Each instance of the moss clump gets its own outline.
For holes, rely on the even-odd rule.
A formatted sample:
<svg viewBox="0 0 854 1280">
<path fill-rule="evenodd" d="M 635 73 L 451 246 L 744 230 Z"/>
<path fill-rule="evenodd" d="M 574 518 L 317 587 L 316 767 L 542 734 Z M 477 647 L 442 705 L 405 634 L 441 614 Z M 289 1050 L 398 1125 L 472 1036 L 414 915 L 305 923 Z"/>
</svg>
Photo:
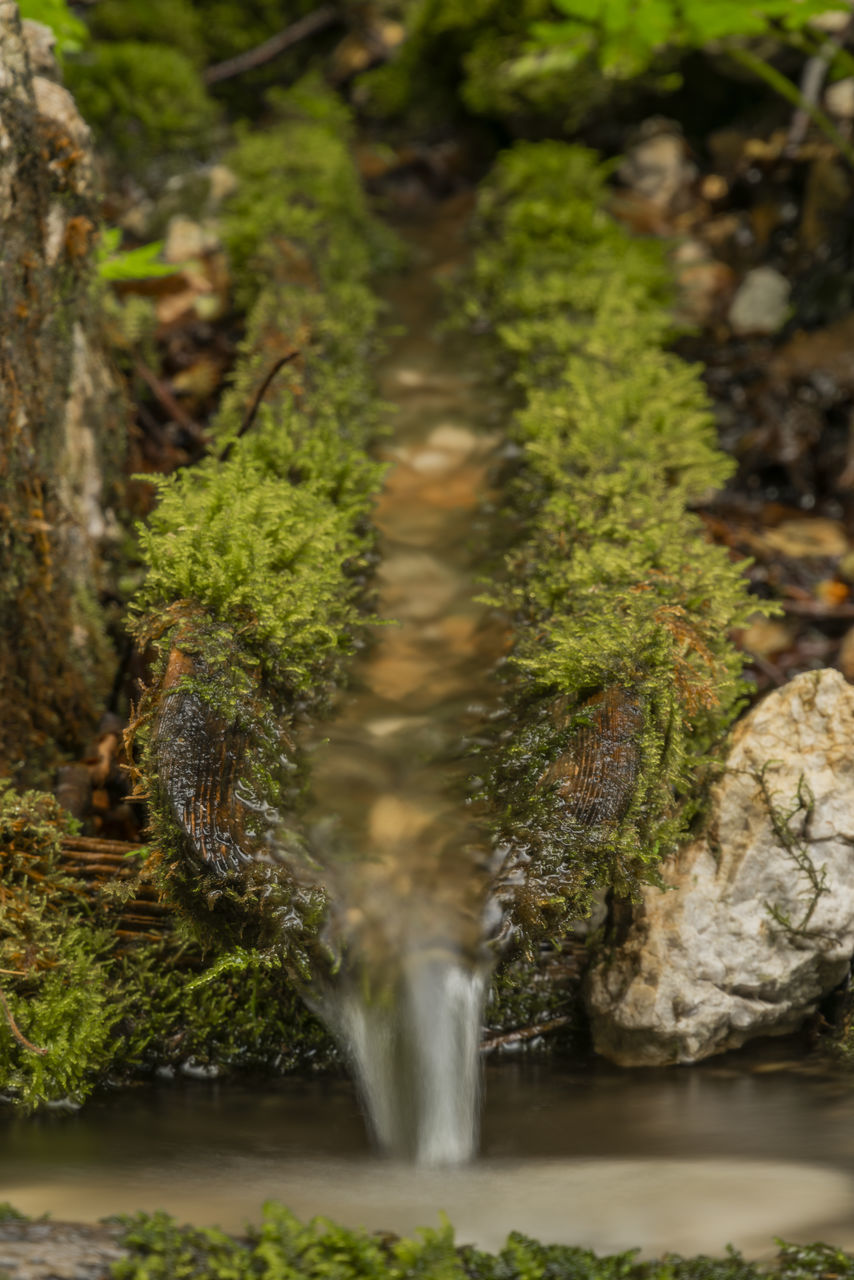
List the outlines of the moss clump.
<svg viewBox="0 0 854 1280">
<path fill-rule="evenodd" d="M 394 263 L 399 249 L 390 233 L 372 217 L 351 155 L 352 122 L 346 105 L 310 76 L 288 91 L 268 95 L 278 120 L 262 132 L 244 131 L 238 146 L 225 159 L 241 184 L 229 203 L 224 218 L 224 236 L 236 282 L 238 299 L 248 305 L 255 301 L 271 269 L 281 271 L 283 254 L 291 259 L 292 270 L 326 294 L 363 284 L 370 272 Z"/>
<path fill-rule="evenodd" d="M 81 1103 L 96 1087 L 161 1067 L 192 1062 L 221 1069 L 263 1068 L 274 1073 L 329 1062 L 334 1056 L 327 1035 L 301 1002 L 282 956 L 271 958 L 236 949 L 211 958 L 178 931 L 167 926 L 160 941 L 128 939 L 123 907 L 136 894 L 152 890 L 152 861 L 142 857 L 135 878 L 99 885 L 72 873 L 61 847 L 70 821 L 51 796 L 31 791 L 19 796 L 4 786 L 0 791 L 0 987 L 19 1036 L 0 1012 L 0 1098 L 27 1109 L 62 1100 Z"/>
<path fill-rule="evenodd" d="M 451 119 L 467 114 L 508 123 L 513 130 L 547 127 L 551 133 L 572 129 L 609 96 L 612 87 L 593 62 L 561 47 L 531 51 L 531 32 L 536 23 L 553 15 L 549 0 L 525 0 L 510 6 L 499 0 L 421 0 L 407 12 L 407 39 L 394 59 L 386 65 L 361 77 L 360 88 L 369 109 L 381 116 L 406 116 L 413 126 L 446 126 Z"/>
<path fill-rule="evenodd" d="M 29 1047 L 15 1037 L 7 1020 L 0 1017 L 0 1090 L 27 1105 L 67 1096 L 79 1097 L 110 1059 L 109 1035 L 117 1017 L 111 998 L 108 964 L 109 932 L 97 924 L 80 884 L 62 869 L 59 841 L 69 821 L 51 797 L 32 791 L 18 797 L 7 785 L 0 784 L 0 968 L 7 1009 Z"/>
<path fill-rule="evenodd" d="M 670 334 L 668 273 L 661 244 L 632 239 L 603 210 L 607 170 L 583 149 L 549 142 L 519 145 L 502 157 L 482 190 L 475 233 L 480 243 L 461 309 L 470 321 L 491 330 L 526 399 L 511 428 L 524 453 L 515 493 L 523 513 L 524 533 L 508 557 L 506 579 L 494 597 L 516 620 L 512 692 L 488 790 L 501 809 L 501 830 L 509 849 L 498 891 L 523 933 L 556 927 L 563 916 L 585 912 L 592 889 L 605 883 L 630 896 L 682 836 L 696 807 L 699 773 L 739 704 L 741 661 L 727 634 L 755 608 L 739 565 L 708 541 L 690 505 L 729 475 L 730 463 L 716 448 L 714 425 L 698 372 L 662 349 Z"/>
<path fill-rule="evenodd" d="M 210 147 L 210 133 L 220 114 L 217 106 L 208 95 L 196 66 L 183 50 L 170 44 L 131 40 L 97 43 L 67 67 L 67 81 L 82 114 L 99 136 L 103 146 L 127 168 L 141 174 L 156 160 L 160 169 L 178 161 L 186 168 L 188 152 L 202 154 Z"/>
</svg>

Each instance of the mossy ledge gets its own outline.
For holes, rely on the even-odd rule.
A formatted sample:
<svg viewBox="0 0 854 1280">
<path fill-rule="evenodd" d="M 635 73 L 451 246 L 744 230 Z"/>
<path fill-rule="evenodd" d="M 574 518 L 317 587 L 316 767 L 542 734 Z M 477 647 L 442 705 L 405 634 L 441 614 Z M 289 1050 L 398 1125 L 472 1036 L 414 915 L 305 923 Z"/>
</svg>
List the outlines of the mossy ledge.
<svg viewBox="0 0 854 1280">
<path fill-rule="evenodd" d="M 242 358 L 215 425 L 215 444 L 205 461 L 159 482 L 159 503 L 140 537 L 148 575 L 133 605 L 135 637 L 157 653 L 154 677 L 139 709 L 136 732 L 143 789 L 149 795 L 167 892 L 192 910 L 210 945 L 274 946 L 304 977 L 323 908 L 323 893 L 305 862 L 294 872 L 295 851 L 282 848 L 281 817 L 298 809 L 305 782 L 293 718 L 321 712 L 369 618 L 367 595 L 374 544 L 369 511 L 382 474 L 366 451 L 379 429 L 380 412 L 367 368 L 376 349 L 379 305 L 366 280 L 390 256 L 390 240 L 369 215 L 349 151 L 350 128 L 344 105 L 317 83 L 304 83 L 277 99 L 279 124 L 243 138 L 228 160 L 240 184 L 225 220 L 225 236 L 241 295 L 251 307 Z M 290 358 L 270 383 L 253 425 L 244 431 L 247 411 L 273 368 Z"/>
<path fill-rule="evenodd" d="M 466 321 L 491 333 L 525 400 L 510 426 L 522 459 L 512 487 L 518 531 L 492 602 L 508 610 L 517 628 L 508 667 L 507 705 L 484 788 L 496 806 L 504 860 L 495 884 L 507 931 L 526 938 L 559 930 L 562 920 L 588 912 L 592 891 L 603 886 L 630 897 L 674 848 L 696 811 L 701 781 L 743 692 L 740 657 L 728 636 L 756 607 L 739 564 L 708 540 L 692 505 L 727 478 L 732 463 L 717 449 L 714 424 L 698 369 L 671 355 L 670 278 L 663 244 L 631 237 L 606 212 L 608 168 L 586 149 L 556 142 L 521 143 L 502 155 L 481 189 L 473 233 L 480 245 L 460 299 Z"/>
</svg>

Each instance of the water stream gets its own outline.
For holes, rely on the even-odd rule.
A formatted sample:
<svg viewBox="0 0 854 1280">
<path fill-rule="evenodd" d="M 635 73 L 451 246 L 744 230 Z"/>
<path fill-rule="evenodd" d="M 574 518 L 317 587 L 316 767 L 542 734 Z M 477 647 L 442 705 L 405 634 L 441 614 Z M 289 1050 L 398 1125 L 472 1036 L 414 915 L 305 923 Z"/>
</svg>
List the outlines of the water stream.
<svg viewBox="0 0 854 1280">
<path fill-rule="evenodd" d="M 375 1138 L 384 1151 L 431 1165 L 467 1161 L 475 1150 L 479 1104 L 478 1046 L 490 957 L 482 941 L 486 848 L 465 802 L 467 767 L 463 744 L 496 697 L 488 676 L 502 632 L 476 597 L 482 585 L 476 578 L 488 544 L 488 470 L 498 445 L 502 403 L 475 341 L 436 333 L 443 312 L 441 283 L 463 250 L 460 211 L 451 207 L 414 228 L 412 269 L 389 292 L 391 316 L 405 326 L 379 367 L 380 394 L 394 407 L 393 432 L 380 451 L 390 466 L 375 516 L 380 535 L 377 614 L 390 623 L 376 627 L 375 641 L 354 666 L 352 684 L 311 745 L 314 813 L 309 819 L 333 905 L 328 938 L 342 960 L 335 982 L 314 994 L 314 1004 L 342 1044 L 353 1065 Z"/>
</svg>

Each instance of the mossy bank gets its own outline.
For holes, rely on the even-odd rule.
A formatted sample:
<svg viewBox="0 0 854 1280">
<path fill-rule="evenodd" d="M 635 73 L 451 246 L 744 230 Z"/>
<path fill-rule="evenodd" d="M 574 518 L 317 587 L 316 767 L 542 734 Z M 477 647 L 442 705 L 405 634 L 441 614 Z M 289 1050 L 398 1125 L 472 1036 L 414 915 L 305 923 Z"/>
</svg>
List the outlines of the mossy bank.
<svg viewBox="0 0 854 1280">
<path fill-rule="evenodd" d="M 495 890 L 508 928 L 524 939 L 560 930 L 562 921 L 587 912 L 596 888 L 629 897 L 687 832 L 723 733 L 739 706 L 741 659 L 728 635 L 755 608 L 741 566 L 708 540 L 692 505 L 727 478 L 732 464 L 716 447 L 715 428 L 698 369 L 669 354 L 671 284 L 663 245 L 629 236 L 606 212 L 608 168 L 583 148 L 546 142 L 520 144 L 502 155 L 481 189 L 473 233 L 479 246 L 459 301 L 462 318 L 491 334 L 499 357 L 524 398 L 510 428 L 521 457 L 511 488 L 515 538 L 493 601 L 509 611 L 516 639 L 507 666 L 507 703 L 492 752 L 487 754 L 485 791 L 496 806 L 498 837 L 506 852 Z"/>
</svg>

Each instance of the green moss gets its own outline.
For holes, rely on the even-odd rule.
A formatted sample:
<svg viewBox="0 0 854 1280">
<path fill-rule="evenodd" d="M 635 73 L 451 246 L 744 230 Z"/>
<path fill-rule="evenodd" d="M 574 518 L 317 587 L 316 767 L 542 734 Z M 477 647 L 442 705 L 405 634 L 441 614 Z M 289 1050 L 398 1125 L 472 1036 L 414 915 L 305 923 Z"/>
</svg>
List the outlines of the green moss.
<svg viewBox="0 0 854 1280">
<path fill-rule="evenodd" d="M 141 42 L 162 45 L 167 32 L 170 46 L 179 51 L 196 66 L 204 65 L 206 58 L 206 43 L 203 19 L 198 7 L 189 0 L 145 0 L 141 3 L 130 0 L 100 0 L 87 16 L 89 28 L 93 37 L 98 41 Z"/>
<path fill-rule="evenodd" d="M 275 1073 L 335 1060 L 328 1036 L 300 1001 L 281 947 L 273 958 L 252 950 L 227 951 L 228 937 L 222 936 L 220 952 L 205 952 L 179 929 L 165 931 L 160 941 L 126 941 L 121 935 L 123 902 L 152 883 L 152 865 L 143 857 L 136 879 L 97 887 L 70 874 L 60 846 L 70 821 L 50 796 L 34 792 L 17 795 L 7 787 L 0 789 L 0 881 L 4 903 L 0 924 L 0 985 L 17 1028 L 32 1047 L 21 1044 L 0 1014 L 0 1096 L 26 1109 L 65 1099 L 81 1103 L 98 1085 L 189 1060 L 224 1070 L 262 1067 Z"/>
<path fill-rule="evenodd" d="M 690 505 L 727 478 L 732 466 L 716 447 L 714 425 L 698 371 L 662 350 L 670 334 L 668 273 L 662 244 L 632 239 L 603 210 L 607 169 L 585 150 L 548 142 L 519 145 L 503 156 L 482 189 L 475 232 L 480 244 L 460 308 L 470 322 L 489 328 L 525 399 L 511 429 L 524 454 L 514 493 L 525 531 L 508 557 L 506 579 L 493 598 L 516 622 L 512 686 L 488 791 L 501 808 L 499 825 L 510 850 L 498 888 L 522 933 L 555 928 L 566 915 L 583 913 L 593 888 L 604 883 L 631 895 L 684 834 L 696 807 L 700 776 L 739 702 L 741 661 L 727 634 L 755 608 L 739 565 L 708 541 Z"/>
<path fill-rule="evenodd" d="M 497 0 L 419 0 L 407 12 L 407 39 L 391 62 L 360 77 L 360 90 L 370 111 L 384 117 L 404 116 L 412 128 L 444 126 L 467 113 L 508 124 L 513 131 L 548 128 L 552 132 L 573 129 L 611 94 L 611 86 L 592 61 L 560 48 L 530 50 L 531 25 L 551 15 L 552 7 L 547 0 L 527 0 L 512 6 Z"/>
<path fill-rule="evenodd" d="M 444 1217 L 438 1229 L 423 1228 L 411 1239 L 345 1228 L 323 1217 L 303 1223 L 284 1206 L 268 1201 L 260 1227 L 250 1226 L 240 1240 L 217 1229 L 179 1227 L 169 1215 L 160 1213 L 125 1219 L 122 1243 L 130 1254 L 113 1265 L 113 1280 L 249 1280 L 261 1276 L 311 1280 L 664 1280 L 820 1280 L 829 1275 L 848 1280 L 854 1275 L 854 1255 L 822 1244 L 803 1246 L 778 1242 L 779 1254 L 773 1263 L 753 1264 L 730 1247 L 721 1257 L 665 1255 L 659 1259 L 638 1261 L 635 1250 L 605 1256 L 574 1246 L 546 1244 L 514 1231 L 496 1254 L 455 1242 L 453 1228 Z"/>
<path fill-rule="evenodd" d="M 67 67 L 67 81 L 82 114 L 98 135 L 107 152 L 116 155 L 125 167 L 140 174 L 156 161 L 160 168 L 179 161 L 186 169 L 187 153 L 203 154 L 210 146 L 210 132 L 218 117 L 218 109 L 206 91 L 196 67 L 184 51 L 170 44 L 129 40 L 98 43 Z"/>
<path fill-rule="evenodd" d="M 244 132 L 238 146 L 225 159 L 239 180 L 239 188 L 228 204 L 224 219 L 224 237 L 235 276 L 238 299 L 248 306 L 255 300 L 274 262 L 289 253 L 295 275 L 312 276 L 317 287 L 327 292 L 362 284 L 371 272 L 395 262 L 398 251 L 392 235 L 371 216 L 351 154 L 352 124 L 346 105 L 311 76 L 288 92 L 269 95 L 278 119 L 261 132 Z"/>
</svg>

